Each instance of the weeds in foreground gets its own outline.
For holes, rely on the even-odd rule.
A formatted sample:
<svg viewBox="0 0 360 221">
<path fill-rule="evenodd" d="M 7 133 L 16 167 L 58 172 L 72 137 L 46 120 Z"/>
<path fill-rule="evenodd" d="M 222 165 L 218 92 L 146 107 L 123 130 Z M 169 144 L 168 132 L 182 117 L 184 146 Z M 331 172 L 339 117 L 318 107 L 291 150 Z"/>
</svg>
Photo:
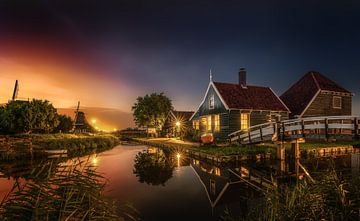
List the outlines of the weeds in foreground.
<svg viewBox="0 0 360 221">
<path fill-rule="evenodd" d="M 78 161 L 69 165 L 63 164 L 57 165 L 53 162 L 46 163 L 40 168 L 33 171 L 30 181 L 27 181 L 22 187 L 19 183 L 15 183 L 13 189 L 5 199 L 0 204 L 0 220 L 27 220 L 32 221 L 55 220 L 62 221 L 69 220 L 136 220 L 136 210 L 128 206 L 122 208 L 120 213 L 114 201 L 103 196 L 105 184 L 105 180 L 88 161 L 82 162 Z"/>
<path fill-rule="evenodd" d="M 301 220 L 324 220 L 335 221 L 360 220 L 360 189 L 359 185 L 360 179 L 359 174 L 355 175 L 352 179 L 345 179 L 341 173 L 337 173 L 333 166 L 329 170 L 321 174 L 317 179 L 316 183 L 311 183 L 304 180 L 300 180 L 293 186 L 281 186 L 277 188 L 270 189 L 265 195 L 263 203 L 246 215 L 246 217 L 233 217 L 229 211 L 225 211 L 225 215 L 221 219 L 227 221 L 244 220 L 249 221 L 253 220 L 264 221 L 269 221 L 282 220 L 286 221 Z"/>
</svg>

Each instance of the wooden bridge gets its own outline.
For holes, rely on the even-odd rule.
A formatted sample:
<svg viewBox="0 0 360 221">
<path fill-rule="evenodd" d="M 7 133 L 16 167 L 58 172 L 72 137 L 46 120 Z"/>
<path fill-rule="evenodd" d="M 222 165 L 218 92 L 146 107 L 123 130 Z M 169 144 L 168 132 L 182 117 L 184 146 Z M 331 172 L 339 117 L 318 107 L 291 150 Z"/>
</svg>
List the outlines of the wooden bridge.
<svg viewBox="0 0 360 221">
<path fill-rule="evenodd" d="M 313 117 L 293 119 L 279 122 L 270 122 L 250 127 L 248 130 L 240 130 L 230 134 L 229 135 L 231 142 L 237 142 L 241 144 L 251 144 L 267 142 L 288 141 L 294 140 L 302 138 L 329 140 L 333 139 L 340 140 L 348 140 L 359 139 L 359 126 L 360 116 L 323 116 L 321 117 Z"/>
</svg>

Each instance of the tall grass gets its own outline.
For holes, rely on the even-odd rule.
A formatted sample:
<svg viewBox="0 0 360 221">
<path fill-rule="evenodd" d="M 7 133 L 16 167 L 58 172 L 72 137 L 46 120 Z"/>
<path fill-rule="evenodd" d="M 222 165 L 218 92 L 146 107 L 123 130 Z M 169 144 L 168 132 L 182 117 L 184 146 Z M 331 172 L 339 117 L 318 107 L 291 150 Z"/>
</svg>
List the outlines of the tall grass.
<svg viewBox="0 0 360 221">
<path fill-rule="evenodd" d="M 308 182 L 307 180 L 300 180 L 294 185 L 285 185 L 271 189 L 266 193 L 262 204 L 257 207 L 252 209 L 245 217 L 233 217 L 229 211 L 225 211 L 225 214 L 222 218 L 227 221 L 244 220 L 273 221 L 282 220 L 286 221 L 301 220 L 318 220 L 335 221 L 360 220 L 360 178 L 358 174 L 349 179 L 345 179 L 342 173 L 338 173 L 331 165 L 330 169 L 318 175 L 315 183 Z"/>
<path fill-rule="evenodd" d="M 95 170 L 88 160 L 83 162 L 79 161 L 69 164 L 63 164 L 57 165 L 53 161 L 46 163 L 40 168 L 33 171 L 29 181 L 22 186 L 18 183 L 15 183 L 13 189 L 5 199 L 0 204 L 0 220 L 19 220 L 32 221 L 55 220 L 61 221 L 70 220 L 136 220 L 136 211 L 130 207 L 122 208 L 120 213 L 114 201 L 103 196 L 103 193 L 106 182 L 105 178 Z"/>
</svg>

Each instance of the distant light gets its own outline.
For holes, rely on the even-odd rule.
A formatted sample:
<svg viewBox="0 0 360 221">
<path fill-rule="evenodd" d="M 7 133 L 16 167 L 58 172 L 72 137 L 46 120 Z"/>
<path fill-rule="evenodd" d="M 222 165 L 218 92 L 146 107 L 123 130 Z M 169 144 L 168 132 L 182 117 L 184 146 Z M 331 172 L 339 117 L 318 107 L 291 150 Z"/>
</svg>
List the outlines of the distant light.
<svg viewBox="0 0 360 221">
<path fill-rule="evenodd" d="M 99 130 L 99 127 L 97 126 L 94 128 L 97 130 Z"/>
<path fill-rule="evenodd" d="M 113 131 L 117 131 L 117 128 L 114 128 Z"/>
<path fill-rule="evenodd" d="M 178 158 L 176 159 L 180 159 L 181 156 L 180 153 L 177 153 L 176 157 Z"/>
<path fill-rule="evenodd" d="M 92 160 L 92 163 L 95 167 L 97 165 L 98 161 L 96 155 Z"/>
<path fill-rule="evenodd" d="M 178 126 L 179 128 L 181 124 L 178 120 L 176 123 L 177 128 Z"/>
<path fill-rule="evenodd" d="M 92 124 L 95 124 L 97 120 L 95 119 L 93 119 L 91 120 Z"/>
</svg>

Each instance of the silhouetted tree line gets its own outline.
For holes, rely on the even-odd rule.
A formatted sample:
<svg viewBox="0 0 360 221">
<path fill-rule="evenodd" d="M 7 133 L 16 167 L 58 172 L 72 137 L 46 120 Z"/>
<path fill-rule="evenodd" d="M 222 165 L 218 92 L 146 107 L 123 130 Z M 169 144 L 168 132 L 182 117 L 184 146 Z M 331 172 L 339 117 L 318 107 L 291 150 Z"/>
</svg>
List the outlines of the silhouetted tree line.
<svg viewBox="0 0 360 221">
<path fill-rule="evenodd" d="M 0 133 L 5 134 L 28 133 L 43 133 L 60 132 L 67 133 L 71 131 L 73 126 L 73 121 L 69 116 L 63 115 L 57 113 L 57 109 L 48 101 L 38 100 L 34 99 L 31 101 L 12 101 L 0 108 Z"/>
</svg>

